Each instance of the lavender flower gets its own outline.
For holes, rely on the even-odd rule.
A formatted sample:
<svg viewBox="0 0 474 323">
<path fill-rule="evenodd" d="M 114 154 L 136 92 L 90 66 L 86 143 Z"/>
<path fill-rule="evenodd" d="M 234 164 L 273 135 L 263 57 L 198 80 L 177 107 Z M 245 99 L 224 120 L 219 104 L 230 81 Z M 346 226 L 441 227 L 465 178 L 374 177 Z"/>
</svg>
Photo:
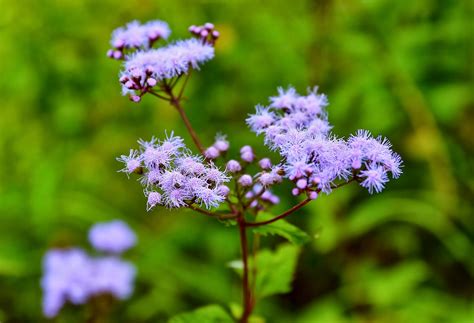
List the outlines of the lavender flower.
<svg viewBox="0 0 474 323">
<path fill-rule="evenodd" d="M 121 253 L 134 246 L 136 242 L 136 234 L 130 229 L 126 223 L 120 220 L 112 220 L 114 221 L 99 223 L 95 224 L 89 231 L 89 241 L 96 250 L 113 253 Z"/>
<path fill-rule="evenodd" d="M 210 45 L 202 42 L 197 39 L 190 39 L 178 41 L 165 47 L 143 51 L 139 51 L 126 58 L 123 71 L 121 72 L 120 79 L 123 94 L 136 94 L 140 96 L 147 91 L 152 88 L 159 82 L 163 80 L 172 78 L 187 73 L 190 68 L 199 69 L 200 64 L 206 62 L 214 57 L 214 48 Z"/>
<path fill-rule="evenodd" d="M 229 142 L 224 135 L 217 135 L 214 143 L 213 146 L 214 147 L 220 152 L 226 152 L 229 148 Z"/>
<path fill-rule="evenodd" d="M 291 87 L 286 90 L 279 88 L 277 96 L 269 98 L 271 103 L 269 107 L 257 105 L 255 114 L 248 117 L 246 122 L 255 133 L 264 135 L 266 144 L 273 150 L 278 151 L 285 162 L 281 165 L 287 178 L 294 182 L 296 186 L 292 191 L 295 196 L 306 191 L 312 199 L 317 197 L 317 191 L 330 193 L 337 180 L 348 181 L 352 176 L 371 192 L 381 192 L 387 180 L 387 172 L 391 172 L 393 179 L 401 175 L 401 157 L 392 151 L 390 143 L 385 139 L 372 137 L 368 131 L 361 130 L 347 141 L 335 137 L 329 132 L 332 127 L 328 122 L 325 108 L 328 104 L 325 94 L 317 94 L 317 87 L 305 96 L 301 96 Z M 270 184 L 269 175 L 262 173 L 259 180 L 262 184 L 266 185 Z"/>
<path fill-rule="evenodd" d="M 133 293 L 133 286 L 136 270 L 132 264 L 115 257 L 106 257 L 102 258 L 93 259 L 90 264 L 93 277 L 90 289 L 92 294 L 96 295 L 101 294 L 111 294 L 118 299 L 126 299 Z"/>
<path fill-rule="evenodd" d="M 133 290 L 133 283 L 135 275 L 135 269 L 133 265 L 114 257 L 100 258 L 90 258 L 83 250 L 76 248 L 63 250 L 55 249 L 48 251 L 44 257 L 43 266 L 44 273 L 41 280 L 41 284 L 43 291 L 43 311 L 45 316 L 49 318 L 56 316 L 62 307 L 67 301 L 77 305 L 86 303 L 90 297 L 101 294 L 111 294 L 119 299 L 127 298 Z"/>
<path fill-rule="evenodd" d="M 240 151 L 241 155 L 241 159 L 246 162 L 249 163 L 253 162 L 254 158 L 255 160 L 255 155 L 253 151 L 252 147 L 247 145 L 248 146 L 243 146 Z"/>
<path fill-rule="evenodd" d="M 252 185 L 253 181 L 251 176 L 247 174 L 245 174 L 241 176 L 238 181 L 239 184 L 244 187 L 247 187 Z"/>
<path fill-rule="evenodd" d="M 153 137 L 150 141 L 138 141 L 141 147 L 136 156 L 137 159 L 143 162 L 143 174 L 141 182 L 144 187 L 147 198 L 147 211 L 159 205 L 165 206 L 169 208 L 181 208 L 193 203 L 199 204 L 208 208 L 215 207 L 224 201 L 228 193 L 220 187 L 230 179 L 212 163 L 204 163 L 201 157 L 191 155 L 184 145 L 182 138 L 171 135 L 162 142 Z M 123 158 L 119 161 L 126 162 Z"/>
<path fill-rule="evenodd" d="M 131 148 L 129 155 L 120 155 L 122 156 L 116 159 L 121 162 L 123 162 L 126 166 L 122 169 L 118 171 L 123 172 L 124 172 L 128 175 L 140 169 L 141 165 L 141 161 L 139 157 L 138 156 L 138 152 L 132 149 Z"/>
<path fill-rule="evenodd" d="M 241 171 L 242 168 L 239 162 L 235 160 L 230 160 L 227 162 L 226 169 L 227 171 L 231 173 L 236 173 L 240 171 Z"/>
<path fill-rule="evenodd" d="M 122 59 L 124 54 L 124 49 L 135 49 L 142 48 L 147 49 L 151 47 L 156 40 L 161 39 L 167 39 L 171 32 L 167 23 L 159 20 L 153 20 L 155 21 L 150 21 L 142 25 L 139 21 L 133 21 L 129 23 L 124 27 L 120 27 L 113 31 L 112 35 L 111 44 L 114 49 L 108 51 L 108 56 L 115 59 Z"/>
</svg>

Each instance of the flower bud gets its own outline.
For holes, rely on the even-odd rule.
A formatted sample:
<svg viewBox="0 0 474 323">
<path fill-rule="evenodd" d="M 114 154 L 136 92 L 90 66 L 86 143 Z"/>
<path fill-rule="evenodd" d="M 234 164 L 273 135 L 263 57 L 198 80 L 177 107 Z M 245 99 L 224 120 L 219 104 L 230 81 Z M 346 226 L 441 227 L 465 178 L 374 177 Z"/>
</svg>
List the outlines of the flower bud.
<svg viewBox="0 0 474 323">
<path fill-rule="evenodd" d="M 296 185 L 298 188 L 303 190 L 304 189 L 307 187 L 307 180 L 303 178 L 301 179 L 299 179 L 296 183 Z"/>
<path fill-rule="evenodd" d="M 141 101 L 141 97 L 137 95 L 131 95 L 130 98 L 130 100 L 136 103 L 140 102 Z"/>
<path fill-rule="evenodd" d="M 220 185 L 217 190 L 218 190 L 219 194 L 225 197 L 227 197 L 230 192 L 230 190 L 227 186 L 223 185 Z"/>
<path fill-rule="evenodd" d="M 219 150 L 213 146 L 207 148 L 205 152 L 204 151 L 204 156 L 208 159 L 216 159 L 220 154 Z"/>
<path fill-rule="evenodd" d="M 240 163 L 238 161 L 234 160 L 229 160 L 226 166 L 226 170 L 231 173 L 235 173 L 240 171 L 242 169 Z"/>
<path fill-rule="evenodd" d="M 152 87 L 156 85 L 157 83 L 156 79 L 152 78 L 148 78 L 147 80 L 147 84 Z"/>
<path fill-rule="evenodd" d="M 246 187 L 251 186 L 253 181 L 251 176 L 247 174 L 244 175 L 243 175 L 239 178 L 238 182 L 241 186 Z"/>
<path fill-rule="evenodd" d="M 318 196 L 318 193 L 316 191 L 313 191 L 309 192 L 308 196 L 311 200 L 315 200 Z"/>
<path fill-rule="evenodd" d="M 270 169 L 272 165 L 270 159 L 268 158 L 264 158 L 259 161 L 259 165 L 262 169 L 267 170 L 265 169 Z"/>
</svg>

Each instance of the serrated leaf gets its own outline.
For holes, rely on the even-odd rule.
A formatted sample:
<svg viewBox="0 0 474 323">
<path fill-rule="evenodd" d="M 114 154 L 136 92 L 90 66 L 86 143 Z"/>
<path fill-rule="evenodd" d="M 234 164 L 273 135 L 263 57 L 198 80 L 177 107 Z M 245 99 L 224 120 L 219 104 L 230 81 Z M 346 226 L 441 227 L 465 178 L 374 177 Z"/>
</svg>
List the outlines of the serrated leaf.
<svg viewBox="0 0 474 323">
<path fill-rule="evenodd" d="M 290 244 L 282 244 L 276 251 L 262 250 L 257 256 L 257 268 L 256 289 L 257 297 L 261 298 L 275 294 L 290 292 L 294 273 L 296 266 L 300 248 Z"/>
<path fill-rule="evenodd" d="M 231 317 L 221 306 L 217 305 L 209 305 L 197 309 L 193 311 L 179 314 L 171 318 L 167 323 L 194 323 L 198 322 L 201 323 L 233 323 L 235 322 Z"/>
<path fill-rule="evenodd" d="M 286 239 L 290 242 L 296 245 L 302 245 L 312 240 L 308 234 L 292 224 L 289 223 L 283 219 L 281 219 L 272 223 L 253 228 L 253 233 L 258 233 L 265 236 L 270 234 L 273 235 L 278 235 Z M 262 212 L 257 216 L 257 221 L 264 221 L 272 219 L 274 216 L 268 213 Z"/>
</svg>

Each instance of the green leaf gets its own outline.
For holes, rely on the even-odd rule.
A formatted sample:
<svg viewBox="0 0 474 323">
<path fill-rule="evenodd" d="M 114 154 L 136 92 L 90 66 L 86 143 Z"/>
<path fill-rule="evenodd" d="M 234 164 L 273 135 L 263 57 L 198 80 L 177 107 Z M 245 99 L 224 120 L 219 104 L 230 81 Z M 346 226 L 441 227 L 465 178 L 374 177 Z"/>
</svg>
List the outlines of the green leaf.
<svg viewBox="0 0 474 323">
<path fill-rule="evenodd" d="M 308 234 L 297 227 L 289 223 L 283 219 L 277 221 L 269 224 L 253 228 L 253 233 L 257 233 L 265 236 L 270 234 L 273 235 L 278 235 L 286 239 L 290 242 L 296 245 L 302 245 L 310 241 L 311 238 Z M 257 221 L 264 221 L 272 219 L 274 216 L 268 213 L 262 212 L 257 216 Z"/>
<path fill-rule="evenodd" d="M 256 293 L 259 298 L 261 298 L 275 294 L 286 293 L 291 290 L 291 284 L 296 266 L 300 248 L 296 246 L 288 244 L 282 244 L 276 251 L 262 250 L 257 256 L 257 268 L 256 289 Z"/>
<path fill-rule="evenodd" d="M 197 309 L 193 311 L 179 314 L 171 318 L 168 322 L 171 323 L 193 323 L 197 322 L 202 323 L 233 323 L 235 322 L 231 317 L 221 306 L 217 305 L 209 305 Z"/>
</svg>

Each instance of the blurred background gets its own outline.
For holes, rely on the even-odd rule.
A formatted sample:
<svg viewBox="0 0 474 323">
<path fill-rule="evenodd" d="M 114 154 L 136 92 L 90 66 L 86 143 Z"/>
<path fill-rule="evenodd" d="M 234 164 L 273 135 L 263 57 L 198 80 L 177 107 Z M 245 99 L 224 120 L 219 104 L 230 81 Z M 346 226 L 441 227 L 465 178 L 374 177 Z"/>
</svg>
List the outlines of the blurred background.
<svg viewBox="0 0 474 323">
<path fill-rule="evenodd" d="M 241 302 L 239 277 L 225 265 L 240 256 L 237 230 L 197 214 L 159 209 L 147 214 L 140 184 L 116 171 L 122 167 L 114 158 L 136 147 L 137 138 L 162 137 L 165 130 L 173 130 L 192 144 L 174 109 L 146 95 L 139 105 L 121 96 L 117 78 L 121 63 L 106 58 L 111 31 L 131 20 L 165 19 L 170 25 L 173 39 L 187 37 L 187 26 L 213 21 L 222 35 L 217 44 L 216 57 L 192 77 L 187 92 L 187 113 L 207 145 L 218 131 L 228 134 L 234 157 L 243 144 L 251 144 L 258 150 L 264 149 L 262 139 L 253 136 L 243 121 L 257 103 L 266 104 L 278 86 L 294 85 L 301 94 L 316 84 L 329 98 L 329 118 L 337 135 L 346 137 L 361 127 L 388 137 L 406 162 L 401 179 L 390 182 L 383 193 L 372 196 L 355 184 L 319 199 L 288 220 L 311 234 L 314 239 L 302 248 L 292 293 L 266 299 L 257 306 L 256 313 L 271 322 L 473 322 L 474 263 L 473 250 L 474 224 L 472 214 L 473 184 L 473 45 L 472 2 L 451 0 L 391 1 L 387 0 L 261 1 L 144 1 L 0 0 L 0 295 L 0 322 L 41 322 L 41 258 L 48 248 L 73 245 L 88 248 L 87 231 L 93 223 L 117 218 L 127 221 L 138 234 L 140 244 L 126 255 L 139 268 L 134 297 L 115 307 L 112 322 L 163 322 L 176 313 L 212 303 L 225 305 Z M 82 322 L 87 309 L 69 306 L 63 310 L 57 322 Z M 284 184 L 280 189 L 282 200 L 275 213 L 295 204 Z M 262 243 L 270 248 L 281 242 L 278 238 L 265 238 Z"/>
</svg>

